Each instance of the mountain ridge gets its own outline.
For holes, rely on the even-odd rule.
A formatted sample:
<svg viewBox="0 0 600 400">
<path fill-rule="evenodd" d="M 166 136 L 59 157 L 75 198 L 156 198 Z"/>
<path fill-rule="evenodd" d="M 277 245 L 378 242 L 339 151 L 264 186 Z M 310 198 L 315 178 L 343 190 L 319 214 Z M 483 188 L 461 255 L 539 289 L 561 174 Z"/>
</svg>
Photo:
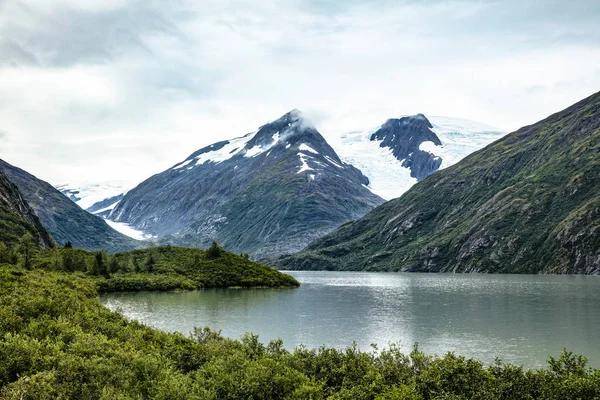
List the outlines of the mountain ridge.
<svg viewBox="0 0 600 400">
<path fill-rule="evenodd" d="M 388 271 L 558 273 L 600 274 L 600 224 L 599 220 L 600 194 L 600 93 L 597 93 L 539 122 L 522 128 L 468 156 L 460 162 L 423 180 L 399 198 L 383 204 L 358 221 L 348 223 L 323 238 L 312 243 L 300 253 L 283 257 L 274 263 L 280 269 L 314 269 Z"/>
<path fill-rule="evenodd" d="M 232 251 L 248 253 L 258 258 L 302 248 L 312 239 L 323 235 L 351 218 L 357 218 L 384 201 L 368 189 L 369 180 L 357 169 L 343 162 L 323 137 L 296 109 L 273 121 L 263 125 L 256 131 L 235 139 L 221 141 L 197 150 L 184 160 L 171 168 L 148 179 L 126 194 L 108 217 L 114 221 L 127 223 L 140 230 L 159 237 L 159 241 L 180 245 L 206 245 L 215 240 Z"/>
<path fill-rule="evenodd" d="M 74 247 L 94 251 L 105 250 L 109 252 L 116 252 L 130 250 L 141 246 L 140 242 L 121 234 L 109 227 L 103 219 L 86 212 L 50 184 L 37 178 L 31 174 L 0 159 L 0 172 L 5 173 L 8 177 L 19 189 L 25 199 L 33 209 L 44 227 L 48 230 L 54 239 L 61 244 L 71 242 Z"/>
<path fill-rule="evenodd" d="M 54 247 L 54 240 L 43 226 L 34 211 L 21 194 L 17 186 L 12 183 L 4 173 L 0 172 L 0 241 L 6 245 L 13 246 L 17 244 L 22 235 L 29 233 L 37 244 L 42 248 L 48 249 Z M 1 263 L 6 260 L 0 260 Z"/>
</svg>

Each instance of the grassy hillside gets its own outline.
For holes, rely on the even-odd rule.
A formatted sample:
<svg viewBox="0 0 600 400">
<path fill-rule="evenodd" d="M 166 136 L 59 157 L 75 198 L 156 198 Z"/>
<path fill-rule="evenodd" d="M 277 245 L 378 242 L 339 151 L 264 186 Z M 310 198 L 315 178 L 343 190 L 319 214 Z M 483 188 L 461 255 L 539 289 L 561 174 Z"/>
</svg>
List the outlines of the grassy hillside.
<svg viewBox="0 0 600 400">
<path fill-rule="evenodd" d="M 19 189 L 25 199 L 34 210 L 44 227 L 49 231 L 56 242 L 62 245 L 68 241 L 78 248 L 92 251 L 103 250 L 110 252 L 124 251 L 143 246 L 140 242 L 121 234 L 108 226 L 104 220 L 83 210 L 51 185 L 18 168 L 0 160 L 0 169 Z"/>
<path fill-rule="evenodd" d="M 532 126 L 526 126 L 466 158 L 457 164 L 430 177 L 415 186 L 402 197 L 383 204 L 361 219 L 344 225 L 332 233 L 314 242 L 298 254 L 281 258 L 275 263 L 281 269 L 329 269 L 333 270 L 490 272 L 501 273 L 571 273 L 600 274 L 600 92 L 558 113 Z"/>
<path fill-rule="evenodd" d="M 247 334 L 239 341 L 227 339 L 207 329 L 197 329 L 191 336 L 162 332 L 125 319 L 98 304 L 96 283 L 84 274 L 51 272 L 40 270 L 30 271 L 4 266 L 0 270 L 0 399 L 196 399 L 200 400 L 257 399 L 379 399 L 417 399 L 541 399 L 550 400 L 591 399 L 600 397 L 600 371 L 587 369 L 585 358 L 566 352 L 558 359 L 550 359 L 548 369 L 526 371 L 519 367 L 501 364 L 490 366 L 449 353 L 443 357 L 429 357 L 416 350 L 405 356 L 396 346 L 379 352 L 367 353 L 351 347 L 345 350 L 322 348 L 315 350 L 300 348 L 291 353 L 283 349 L 281 341 L 275 340 L 266 345 L 260 343 L 255 335 Z"/>
<path fill-rule="evenodd" d="M 81 272 L 86 274 L 98 284 L 98 290 L 103 292 L 122 291 L 140 291 L 191 290 L 203 288 L 228 287 L 295 287 L 300 285 L 295 279 L 276 270 L 251 261 L 244 257 L 227 252 L 217 247 L 207 250 L 193 249 L 165 246 L 111 255 L 103 253 L 94 253 L 72 248 L 56 248 L 50 251 L 41 251 L 35 254 L 31 263 L 32 268 L 68 272 Z"/>
<path fill-rule="evenodd" d="M 54 244 L 52 238 L 42 225 L 32 209 L 23 198 L 17 187 L 9 181 L 6 176 L 0 171 L 0 242 L 8 246 L 13 246 L 17 244 L 25 234 L 29 234 L 34 242 L 43 248 L 51 248 Z"/>
</svg>

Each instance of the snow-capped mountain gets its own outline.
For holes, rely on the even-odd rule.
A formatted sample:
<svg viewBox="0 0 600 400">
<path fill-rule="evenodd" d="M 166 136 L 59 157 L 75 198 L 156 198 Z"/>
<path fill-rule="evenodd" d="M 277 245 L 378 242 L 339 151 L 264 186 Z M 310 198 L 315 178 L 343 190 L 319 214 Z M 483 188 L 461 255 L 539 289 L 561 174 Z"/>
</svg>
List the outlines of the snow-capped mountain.
<svg viewBox="0 0 600 400">
<path fill-rule="evenodd" d="M 108 181 L 106 182 L 93 183 L 89 182 L 64 184 L 54 186 L 61 192 L 83 209 L 94 214 L 102 215 L 113 209 L 127 191 L 136 184 L 125 181 Z"/>
<path fill-rule="evenodd" d="M 480 123 L 456 118 L 440 117 L 427 117 L 422 114 L 414 116 L 406 116 L 389 120 L 377 128 L 347 133 L 337 139 L 330 139 L 334 147 L 344 162 L 353 165 L 364 173 L 370 180 L 369 188 L 375 193 L 388 200 L 400 196 L 416 183 L 438 170 L 454 164 L 466 156 L 502 137 L 505 133 L 497 129 Z"/>
<path fill-rule="evenodd" d="M 369 181 L 358 169 L 342 161 L 334 150 L 299 111 L 294 110 L 255 131 L 237 139 L 222 141 L 199 150 L 171 168 L 148 179 L 127 193 L 110 214 L 108 219 L 128 224 L 134 228 L 159 237 L 159 241 L 177 244 L 206 246 L 214 239 L 233 252 L 246 252 L 257 258 L 277 255 L 299 250 L 310 242 L 348 221 L 360 217 L 384 200 L 367 189 Z"/>
</svg>

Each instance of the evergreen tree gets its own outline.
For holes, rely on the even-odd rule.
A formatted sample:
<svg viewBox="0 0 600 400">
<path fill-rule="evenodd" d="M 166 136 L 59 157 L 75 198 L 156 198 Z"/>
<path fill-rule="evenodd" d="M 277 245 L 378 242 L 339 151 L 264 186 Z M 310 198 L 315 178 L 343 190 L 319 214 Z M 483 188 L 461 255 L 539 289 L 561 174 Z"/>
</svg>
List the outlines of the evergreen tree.
<svg viewBox="0 0 600 400">
<path fill-rule="evenodd" d="M 109 269 L 110 273 L 115 273 L 119 271 L 120 269 L 120 267 L 117 259 L 115 256 L 111 256 L 110 258 L 109 265 Z"/>
<path fill-rule="evenodd" d="M 149 254 L 145 264 L 146 264 L 146 268 L 148 273 L 152 273 L 155 264 L 155 260 L 152 254 Z"/>
<path fill-rule="evenodd" d="M 67 241 L 64 246 L 65 249 L 68 249 L 73 248 L 72 243 L 69 241 Z"/>
<path fill-rule="evenodd" d="M 215 240 L 207 250 L 207 254 L 208 258 L 217 258 L 221 256 L 223 250 L 222 249 Z"/>
<path fill-rule="evenodd" d="M 129 255 L 128 255 L 125 261 L 121 264 L 120 269 L 122 273 L 124 273 L 131 272 L 135 270 L 135 266 L 133 264 L 132 257 Z"/>
<path fill-rule="evenodd" d="M 76 268 L 75 267 L 75 258 L 73 252 L 74 251 L 69 250 L 67 251 L 63 251 L 62 254 L 62 266 L 65 271 L 70 272 L 74 272 Z"/>
<path fill-rule="evenodd" d="M 58 247 L 56 247 L 51 250 L 51 269 L 57 271 L 61 270 L 62 268 L 62 260 L 60 251 Z"/>
<path fill-rule="evenodd" d="M 26 233 L 20 238 L 18 247 L 21 255 L 23 256 L 23 264 L 26 269 L 31 269 L 32 265 L 32 260 L 34 249 L 33 237 L 30 233 Z"/>
<path fill-rule="evenodd" d="M 7 246 L 2 242 L 0 242 L 0 264 L 7 263 L 9 263 L 9 250 Z"/>
<path fill-rule="evenodd" d="M 91 273 L 94 275 L 103 275 L 107 277 L 107 278 L 110 277 L 107 265 L 105 260 L 105 256 L 103 252 L 96 252 L 95 255 L 92 269 Z"/>
</svg>

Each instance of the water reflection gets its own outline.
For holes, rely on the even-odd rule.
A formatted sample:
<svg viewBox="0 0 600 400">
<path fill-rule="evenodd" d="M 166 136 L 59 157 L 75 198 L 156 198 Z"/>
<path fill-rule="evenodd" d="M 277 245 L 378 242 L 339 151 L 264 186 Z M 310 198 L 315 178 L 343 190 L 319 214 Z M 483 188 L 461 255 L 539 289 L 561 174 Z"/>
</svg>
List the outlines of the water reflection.
<svg viewBox="0 0 600 400">
<path fill-rule="evenodd" d="M 544 365 L 548 355 L 557 355 L 563 347 L 587 355 L 595 367 L 600 367 L 600 311 L 596 305 L 600 300 L 600 278 L 594 277 L 423 274 L 355 273 L 327 272 L 293 272 L 294 276 L 304 285 L 298 289 L 211 290 L 179 293 L 139 293 L 103 295 L 101 301 L 111 309 L 121 308 L 125 315 L 164 330 L 190 332 L 194 326 L 209 326 L 214 329 L 221 329 L 224 335 L 236 338 L 249 331 L 259 334 L 263 341 L 282 337 L 287 348 L 292 348 L 302 343 L 310 347 L 326 346 L 343 348 L 355 341 L 360 348 L 369 349 L 372 342 L 383 348 L 391 342 L 400 342 L 403 349 L 408 352 L 415 341 L 427 352 L 441 354 L 452 351 L 490 363 L 498 356 L 505 361 L 533 367 Z"/>
</svg>

